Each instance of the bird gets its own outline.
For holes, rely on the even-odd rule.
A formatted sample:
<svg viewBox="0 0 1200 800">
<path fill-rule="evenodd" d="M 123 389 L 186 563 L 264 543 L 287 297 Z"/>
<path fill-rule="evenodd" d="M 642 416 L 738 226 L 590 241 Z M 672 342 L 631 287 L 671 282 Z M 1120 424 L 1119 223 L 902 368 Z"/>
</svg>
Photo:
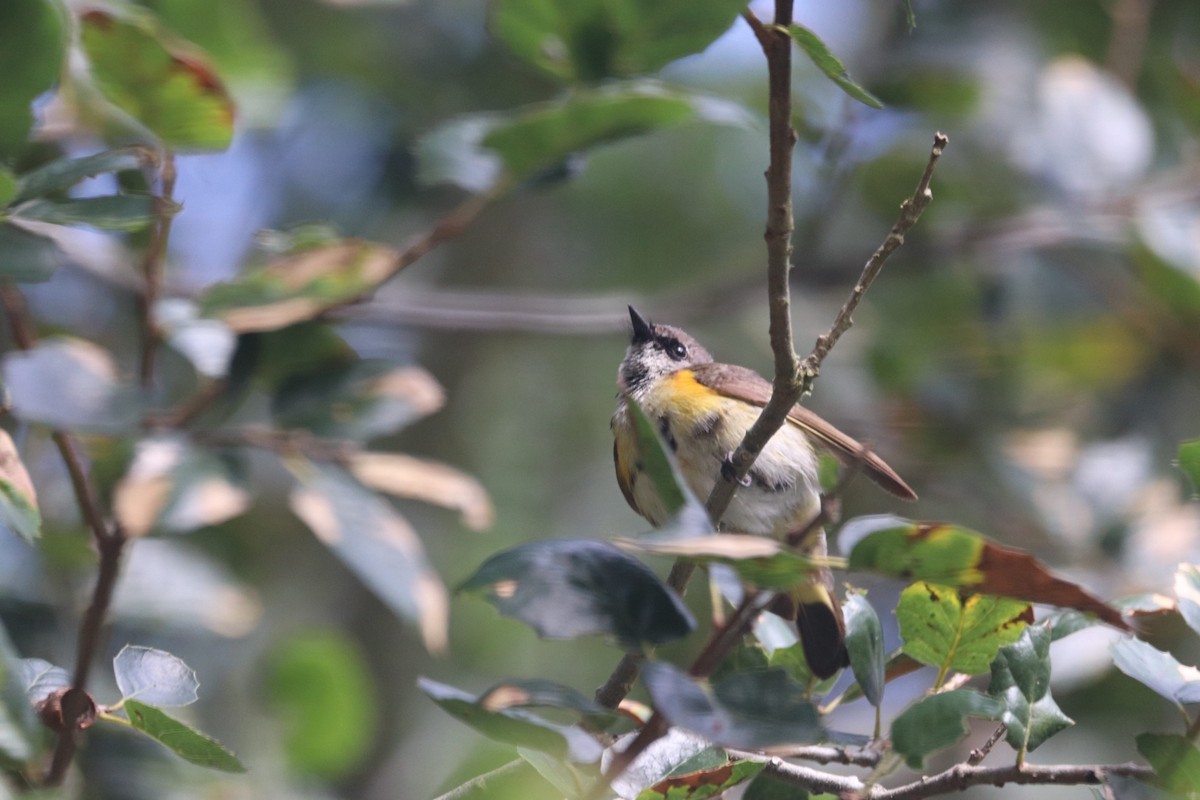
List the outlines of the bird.
<svg viewBox="0 0 1200 800">
<path fill-rule="evenodd" d="M 707 497 L 722 474 L 731 475 L 733 453 L 772 395 L 772 384 L 750 368 L 718 362 L 695 338 L 676 326 L 652 323 L 629 305 L 633 336 L 617 372 L 618 402 L 611 424 L 614 440 L 614 462 L 617 481 L 629 506 L 656 528 L 668 523 L 670 514 L 646 470 L 629 404 L 636 403 L 661 434 L 690 490 L 699 498 Z M 918 496 L 900 476 L 879 457 L 805 407 L 796 404 L 783 427 L 769 440 L 741 483 L 719 526 L 725 531 L 787 539 L 804 534 L 794 545 L 807 555 L 826 555 L 827 545 L 823 528 L 811 525 L 821 508 L 818 449 L 827 451 L 844 463 L 853 463 L 887 492 L 904 500 L 915 501 Z M 826 568 L 789 593 L 778 594 L 769 609 L 795 621 L 809 669 L 822 680 L 849 664 L 841 608 L 834 596 L 832 575 Z"/>
</svg>

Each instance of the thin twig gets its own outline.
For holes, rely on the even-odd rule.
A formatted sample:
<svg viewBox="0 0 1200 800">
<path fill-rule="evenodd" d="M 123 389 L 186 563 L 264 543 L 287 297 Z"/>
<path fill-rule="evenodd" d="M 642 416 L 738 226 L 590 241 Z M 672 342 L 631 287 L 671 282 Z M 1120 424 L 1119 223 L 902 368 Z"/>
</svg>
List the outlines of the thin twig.
<svg viewBox="0 0 1200 800">
<path fill-rule="evenodd" d="M 930 183 L 934 169 L 948 142 L 948 137 L 938 131 L 935 135 L 929 159 L 914 194 L 902 203 L 900 215 L 885 239 L 868 260 L 859 279 L 829 330 L 818 338 L 811 353 L 807 356 L 801 366 L 803 388 L 806 392 L 819 373 L 820 365 L 838 340 L 853 324 L 852 316 L 865 294 L 882 270 L 889 256 L 904 243 L 905 236 L 917 221 L 932 200 Z"/>
<path fill-rule="evenodd" d="M 1007 731 L 1007 726 L 1001 723 L 993 732 L 989 738 L 980 747 L 972 749 L 967 759 L 966 763 L 970 766 L 977 766 L 984 760 L 994 747 L 1005 735 Z"/>
<path fill-rule="evenodd" d="M 1008 783 L 1023 785 L 1096 785 L 1104 783 L 1108 775 L 1119 775 L 1146 779 L 1154 776 L 1150 767 L 1134 763 L 1107 765 L 1010 765 L 987 767 L 958 764 L 940 773 L 891 789 L 875 785 L 869 788 L 857 777 L 843 777 L 788 763 L 778 758 L 767 759 L 765 772 L 786 782 L 817 792 L 827 792 L 863 800 L 914 800 L 967 789 L 979 785 L 1001 786 Z"/>
<path fill-rule="evenodd" d="M 152 234 L 142 259 L 141 270 L 144 281 L 139 301 L 142 343 L 139 371 L 142 387 L 149 387 L 152 383 L 158 345 L 162 337 L 162 332 L 154 316 L 154 310 L 162 290 L 165 254 L 175 210 L 173 195 L 177 175 L 173 152 L 167 150 L 163 157 L 159 173 L 160 183 L 160 194 L 156 201 L 156 219 Z"/>
<path fill-rule="evenodd" d="M 523 767 L 529 767 L 528 763 L 522 759 L 516 759 L 475 777 L 470 780 L 439 796 L 433 800 L 462 800 L 478 792 L 482 792 L 491 788 L 489 784 L 494 781 L 505 777 Z"/>
</svg>

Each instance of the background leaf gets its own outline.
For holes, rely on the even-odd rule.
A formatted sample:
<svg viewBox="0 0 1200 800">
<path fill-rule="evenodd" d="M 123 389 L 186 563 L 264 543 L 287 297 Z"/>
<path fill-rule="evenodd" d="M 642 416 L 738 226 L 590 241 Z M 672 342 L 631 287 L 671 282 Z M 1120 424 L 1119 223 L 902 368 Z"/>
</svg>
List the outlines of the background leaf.
<svg viewBox="0 0 1200 800">
<path fill-rule="evenodd" d="M 1200 702 L 1200 671 L 1195 667 L 1183 665 L 1172 656 L 1139 639 L 1127 637 L 1114 643 L 1111 648 L 1114 665 L 1123 672 L 1169 700 L 1178 704 Z"/>
<path fill-rule="evenodd" d="M 526 107 L 508 115 L 491 114 L 454 119 L 424 136 L 418 145 L 421 181 L 427 184 L 451 182 L 471 191 L 482 191 L 498 185 L 503 177 L 521 182 L 577 153 L 639 134 L 696 122 L 749 126 L 749 117 L 743 108 L 723 100 L 672 89 L 648 80 L 574 92 L 562 101 Z"/>
<path fill-rule="evenodd" d="M 63 337 L 43 341 L 30 351 L 6 353 L 1 363 L 5 383 L 11 395 L 13 411 L 20 418 L 54 427 L 100 433 L 117 433 L 131 429 L 140 421 L 141 405 L 140 394 L 136 387 L 120 382 L 111 355 L 95 344 L 79 339 Z"/>
<path fill-rule="evenodd" d="M 1178 457 L 1179 466 L 1190 479 L 1195 490 L 1200 491 L 1200 438 L 1181 442 L 1179 446 Z"/>
<path fill-rule="evenodd" d="M 174 707 L 189 705 L 197 700 L 199 683 L 194 672 L 179 658 L 165 651 L 147 647 L 126 645 L 114 659 L 113 663 L 116 682 L 124 700 L 135 699 L 146 705 Z"/>
<path fill-rule="evenodd" d="M 702 50 L 732 26 L 745 4 L 734 0 L 717 0 L 701 3 L 665 3 L 654 0 L 579 0 L 563 4 L 550 0 L 500 0 L 492 5 L 491 23 L 495 32 L 518 56 L 556 78 L 569 81 L 598 81 L 611 76 L 653 72 L 673 60 Z"/>
<path fill-rule="evenodd" d="M 370 669 L 360 646 L 342 631 L 330 628 L 297 633 L 278 643 L 269 654 L 268 701 L 280 714 L 284 727 L 283 746 L 289 764 L 298 771 L 328 779 L 340 778 L 355 769 L 369 755 L 371 743 L 378 734 L 379 713 L 377 696 Z"/>
<path fill-rule="evenodd" d="M 393 249 L 363 241 L 347 239 L 284 256 L 235 280 L 210 286 L 199 300 L 202 315 L 220 320 L 237 333 L 273 331 L 313 319 L 327 310 L 368 294 L 394 274 L 397 254 Z"/>
<path fill-rule="evenodd" d="M 369 488 L 399 497 L 419 500 L 459 511 L 464 525 L 473 530 L 485 530 L 494 522 L 494 513 L 491 501 L 484 487 L 472 477 L 444 464 L 395 453 L 355 453 L 348 460 L 347 467 L 355 478 Z"/>
<path fill-rule="evenodd" d="M 157 156 L 154 151 L 143 147 L 124 147 L 77 158 L 69 157 L 60 158 L 24 174 L 20 178 L 17 194 L 11 201 L 13 205 L 35 198 L 42 197 L 68 189 L 83 180 L 101 174 L 138 170 L 156 164 Z"/>
<path fill-rule="evenodd" d="M 493 712 L 483 707 L 477 698 L 454 687 L 423 678 L 418 678 L 418 688 L 449 714 L 493 739 L 517 746 L 545 752 L 561 759 L 566 758 L 583 763 L 592 763 L 599 759 L 601 748 L 598 742 L 578 727 L 555 724 L 516 707 Z"/>
<path fill-rule="evenodd" d="M 693 732 L 716 744 L 751 749 L 759 749 L 779 745 L 818 741 L 824 734 L 816 708 L 807 700 L 805 689 L 789 680 L 782 668 L 736 673 L 710 687 L 663 662 L 653 662 L 644 667 L 643 680 L 657 708 L 673 725 Z"/>
<path fill-rule="evenodd" d="M 1136 737 L 1137 749 L 1140 754 L 1147 759 L 1168 790 L 1176 794 L 1190 797 L 1200 790 L 1200 751 L 1192 741 L 1184 736 L 1163 734 L 1143 733 Z"/>
<path fill-rule="evenodd" d="M 393 432 L 440 409 L 444 402 L 444 392 L 435 379 L 425 370 L 416 366 L 399 366 L 391 362 L 371 359 L 330 366 L 290 378 L 279 387 L 272 401 L 272 414 L 280 427 L 304 429 L 317 435 L 335 438 L 367 439 Z"/>
<path fill-rule="evenodd" d="M 67 689 L 71 684 L 71 676 L 65 669 L 54 665 L 42 659 L 34 658 L 26 658 L 19 661 L 20 667 L 19 671 L 21 679 L 25 686 L 26 695 L 30 703 L 35 706 L 41 702 L 49 695 L 59 690 Z"/>
<path fill-rule="evenodd" d="M 443 583 L 427 562 L 421 542 L 409 524 L 386 502 L 350 478 L 342 469 L 329 465 L 304 464 L 295 468 L 301 484 L 291 493 L 290 504 L 293 511 L 379 598 L 400 615 L 417 623 L 427 649 L 436 652 L 443 650 L 447 642 L 448 602 Z"/>
<path fill-rule="evenodd" d="M 23 149 L 34 120 L 31 105 L 35 98 L 51 88 L 59 76 L 65 62 L 66 28 L 60 7 L 49 0 L 8 0 L 0 5 L 0 74 L 5 76 L 4 91 L 0 93 L 0 158 Z"/>
<path fill-rule="evenodd" d="M 18 218 L 62 225 L 85 225 L 104 230 L 129 232 L 141 230 L 149 226 L 156 218 L 158 198 L 148 195 L 123 194 L 60 200 L 34 200 L 26 203 L 17 209 L 16 214 Z M 168 209 L 168 213 L 174 213 L 178 208 Z"/>
<path fill-rule="evenodd" d="M 33 706 L 27 697 L 26 668 L 13 645 L 5 628 L 0 624 L 0 760 L 21 764 L 29 762 L 35 755 L 44 730 L 36 716 Z"/>
<path fill-rule="evenodd" d="M 0 523 L 30 543 L 41 535 L 41 516 L 38 506 L 36 491 L 13 440 L 7 431 L 0 430 Z"/>
<path fill-rule="evenodd" d="M 226 772 L 241 773 L 247 771 L 236 756 L 215 740 L 172 718 L 157 708 L 132 700 L 125 702 L 124 708 L 133 727 L 158 741 L 189 762 L 201 766 Z"/>
<path fill-rule="evenodd" d="M 153 132 L 167 147 L 180 150 L 221 150 L 229 146 L 233 132 L 234 106 L 219 77 L 203 55 L 198 50 L 167 35 L 147 13 L 117 15 L 106 11 L 89 10 L 80 17 L 80 39 L 91 66 L 91 76 L 108 100 Z"/>
<path fill-rule="evenodd" d="M 1002 647 L 991 665 L 991 682 L 987 693 L 1005 703 L 1005 710 L 1001 721 L 1006 725 L 1006 741 L 1019 752 L 1033 751 L 1047 739 L 1075 723 L 1061 711 L 1050 694 L 1050 631 L 1042 625 L 1026 627 L 1018 641 Z"/>
<path fill-rule="evenodd" d="M 1200 568 L 1195 564 L 1184 563 L 1179 565 L 1175 575 L 1174 586 L 1179 612 L 1190 628 L 1200 635 Z"/>
<path fill-rule="evenodd" d="M 47 281 L 65 258 L 54 241 L 7 221 L 0 221 L 0 278 L 22 283 Z"/>
<path fill-rule="evenodd" d="M 182 532 L 222 523 L 246 511 L 251 500 L 242 485 L 245 480 L 244 469 L 232 453 L 197 450 L 181 437 L 162 436 L 137 442 L 134 458 L 127 472 L 113 489 L 112 510 L 129 536 L 143 536 L 155 529 Z"/>
<path fill-rule="evenodd" d="M 894 750 L 904 757 L 910 769 L 921 770 L 926 756 L 956 743 L 968 734 L 965 718 L 970 717 L 999 720 L 1004 711 L 1004 704 L 971 689 L 958 689 L 931 695 L 912 705 L 893 721 L 891 731 Z"/>
<path fill-rule="evenodd" d="M 597 633 L 610 635 L 627 648 L 638 649 L 644 643 L 657 644 L 681 637 L 692 631 L 696 623 L 680 599 L 644 565 L 606 542 L 587 540 L 544 540 L 525 543 L 492 556 L 459 588 L 464 591 L 487 590 L 489 600 L 504 614 L 526 622 L 543 638 L 562 639 Z"/>
<path fill-rule="evenodd" d="M 1030 606 L 1019 601 L 983 595 L 971 595 L 962 601 L 952 588 L 921 582 L 909 586 L 902 592 L 896 614 L 904 644 L 904 652 L 922 663 L 938 666 L 944 671 L 950 670 L 971 674 L 985 673 L 1001 646 L 1011 643 L 1019 637 L 1031 615 Z"/>
</svg>

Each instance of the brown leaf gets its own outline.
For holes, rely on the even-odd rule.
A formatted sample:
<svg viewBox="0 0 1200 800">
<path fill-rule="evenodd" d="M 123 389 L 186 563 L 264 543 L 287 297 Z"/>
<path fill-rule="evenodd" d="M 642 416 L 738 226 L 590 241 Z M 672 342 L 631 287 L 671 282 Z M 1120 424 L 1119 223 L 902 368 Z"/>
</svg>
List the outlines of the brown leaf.
<svg viewBox="0 0 1200 800">
<path fill-rule="evenodd" d="M 9 482 L 28 502 L 32 508 L 37 508 L 37 499 L 36 490 L 28 473 L 21 459 L 15 444 L 10 435 L 0 428 L 0 479 Z"/>
</svg>

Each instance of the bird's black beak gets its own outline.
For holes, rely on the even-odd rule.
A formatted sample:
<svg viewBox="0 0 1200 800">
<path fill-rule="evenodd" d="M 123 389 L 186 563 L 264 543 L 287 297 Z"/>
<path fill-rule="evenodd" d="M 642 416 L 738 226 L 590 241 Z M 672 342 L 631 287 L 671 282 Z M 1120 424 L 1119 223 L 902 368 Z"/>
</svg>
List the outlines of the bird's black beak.
<svg viewBox="0 0 1200 800">
<path fill-rule="evenodd" d="M 628 309 L 632 323 L 632 344 L 644 343 L 653 339 L 653 332 L 652 325 L 644 318 L 640 314 L 631 304 Z"/>
</svg>

